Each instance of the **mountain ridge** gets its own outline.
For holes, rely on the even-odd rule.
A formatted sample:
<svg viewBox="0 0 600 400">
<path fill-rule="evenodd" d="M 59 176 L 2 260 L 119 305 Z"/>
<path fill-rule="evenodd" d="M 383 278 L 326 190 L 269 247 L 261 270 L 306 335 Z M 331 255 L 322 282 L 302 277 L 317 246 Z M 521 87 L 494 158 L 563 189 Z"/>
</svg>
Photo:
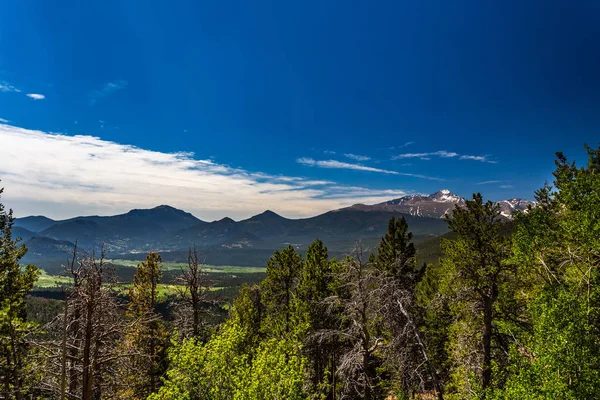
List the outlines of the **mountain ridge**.
<svg viewBox="0 0 600 400">
<path fill-rule="evenodd" d="M 384 202 L 371 205 L 359 204 L 344 208 L 339 210 L 352 209 L 366 211 L 380 211 L 397 212 L 417 216 L 437 218 L 442 218 L 453 210 L 455 206 L 465 206 L 466 199 L 459 196 L 447 189 L 443 189 L 430 195 L 416 194 L 411 194 L 395 199 Z M 529 205 L 533 206 L 535 202 L 519 198 L 501 200 L 493 203 L 500 206 L 501 214 L 505 217 L 511 219 L 514 213 L 518 211 L 525 211 Z"/>
<path fill-rule="evenodd" d="M 357 239 L 369 244 L 377 242 L 385 232 L 389 219 L 394 216 L 405 216 L 416 241 L 445 234 L 448 229 L 443 217 L 457 205 L 462 207 L 466 200 L 446 189 L 429 195 L 412 194 L 373 205 L 356 205 L 326 212 L 312 217 L 295 219 L 286 218 L 270 210 L 239 221 L 227 217 L 211 222 L 202 221 L 189 213 L 164 204 L 150 209 L 135 209 L 123 214 L 111 216 L 83 216 L 57 221 L 41 216 L 16 219 L 15 224 L 23 235 L 26 243 L 38 257 L 52 247 L 53 240 L 63 253 L 70 243 L 76 242 L 84 249 L 105 247 L 108 253 L 125 254 L 153 251 L 179 251 L 192 246 L 239 251 L 253 249 L 273 250 L 294 243 L 300 250 L 317 238 L 324 240 L 332 249 L 349 252 Z M 534 202 L 521 199 L 509 199 L 498 202 L 503 215 L 510 219 L 516 211 L 525 209 Z M 46 229 L 34 231 L 30 227 Z"/>
</svg>

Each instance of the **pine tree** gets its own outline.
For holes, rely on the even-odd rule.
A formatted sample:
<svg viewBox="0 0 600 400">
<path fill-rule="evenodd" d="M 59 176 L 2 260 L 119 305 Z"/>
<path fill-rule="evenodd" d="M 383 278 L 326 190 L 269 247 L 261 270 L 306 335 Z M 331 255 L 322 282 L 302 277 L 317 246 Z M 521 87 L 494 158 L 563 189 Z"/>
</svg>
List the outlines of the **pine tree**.
<svg viewBox="0 0 600 400">
<path fill-rule="evenodd" d="M 587 146 L 588 162 L 585 167 L 578 167 L 561 153 L 557 153 L 554 188 L 547 184 L 536 193 L 537 206 L 517 216 L 515 233 L 513 238 L 514 260 L 519 266 L 520 280 L 526 282 L 527 288 L 523 301 L 526 311 L 522 317 L 532 325 L 512 347 L 510 374 L 505 391 L 498 398 L 520 398 L 524 399 L 543 398 L 595 398 L 600 381 L 598 373 L 600 365 L 600 148 L 594 150 Z"/>
<path fill-rule="evenodd" d="M 304 348 L 310 363 L 309 375 L 312 391 L 320 393 L 328 398 L 332 398 L 334 394 L 334 376 L 337 365 L 336 349 L 340 346 L 339 341 L 334 338 L 323 341 L 316 341 L 313 334 L 321 330 L 337 327 L 337 316 L 333 316 L 327 312 L 327 308 L 323 301 L 334 294 L 334 281 L 333 272 L 336 262 L 328 259 L 328 251 L 321 240 L 317 239 L 308 246 L 305 260 L 296 293 L 298 301 L 298 312 L 306 312 L 309 323 L 309 329 Z"/>
<path fill-rule="evenodd" d="M 293 302 L 294 294 L 302 268 L 302 258 L 291 245 L 281 251 L 275 251 L 273 256 L 268 260 L 267 264 L 266 277 L 262 284 L 264 291 L 263 298 L 268 311 L 269 325 L 268 329 L 273 333 L 285 335 L 290 333 L 292 326 Z"/>
<path fill-rule="evenodd" d="M 24 299 L 25 295 L 32 289 L 39 276 L 38 268 L 32 264 L 22 268 L 19 262 L 27 252 L 25 245 L 19 245 L 19 239 L 12 239 L 12 229 L 14 220 L 11 209 L 6 213 L 4 205 L 0 202 L 0 393 L 2 398 L 19 400 L 25 398 L 33 373 L 31 366 L 28 362 L 30 348 L 26 337 L 36 329 L 36 325 L 27 321 L 27 316 Z M 0 196 L 4 190 L 0 189 Z"/>
<path fill-rule="evenodd" d="M 416 250 L 412 241 L 413 234 L 408 231 L 408 225 L 404 217 L 391 217 L 388 226 L 388 230 L 381 240 L 376 258 L 372 253 L 369 259 L 375 266 L 379 272 L 376 276 L 375 292 L 380 296 L 377 302 L 379 306 L 378 313 L 384 327 L 383 333 L 387 336 L 383 350 L 386 355 L 386 366 L 391 372 L 397 382 L 396 389 L 405 393 L 422 389 L 425 384 L 423 377 L 429 375 L 431 383 L 427 382 L 427 386 L 432 386 L 441 399 L 441 391 L 436 372 L 418 325 L 422 317 L 415 303 L 415 295 L 416 287 L 424 275 L 425 266 L 419 270 L 415 269 L 416 264 L 415 259 Z"/>
<path fill-rule="evenodd" d="M 404 217 L 392 217 L 388 224 L 388 230 L 382 238 L 378 248 L 378 253 L 374 260 L 377 268 L 385 273 L 398 279 L 407 279 L 406 275 L 414 272 L 414 258 L 416 251 L 412 239 L 412 232 L 408 232 L 408 225 Z M 413 278 L 418 279 L 418 277 Z"/>
<path fill-rule="evenodd" d="M 144 399 L 158 390 L 161 375 L 163 374 L 167 333 L 157 306 L 162 302 L 158 295 L 158 285 L 162 276 L 161 265 L 162 260 L 159 254 L 152 252 L 147 255 L 146 260 L 138 265 L 132 286 L 129 291 L 130 303 L 127 312 L 127 316 L 134 321 L 126 336 L 124 346 L 130 350 L 136 349 L 139 355 L 131 357 L 129 364 L 124 366 L 126 376 L 131 382 L 129 389 L 125 395 L 131 398 Z"/>
<path fill-rule="evenodd" d="M 445 257 L 442 262 L 448 273 L 446 284 L 453 297 L 452 311 L 454 320 L 452 328 L 455 340 L 452 345 L 457 370 L 455 375 L 464 381 L 460 384 L 461 390 L 472 391 L 476 389 L 485 392 L 493 383 L 493 367 L 502 368 L 502 365 L 498 365 L 495 351 L 503 354 L 507 351 L 506 342 L 499 337 L 497 327 L 499 316 L 497 311 L 503 288 L 514 279 L 514 267 L 506 262 L 510 252 L 509 238 L 501 233 L 505 230 L 505 222 L 500 213 L 499 207 L 488 201 L 484 203 L 481 194 L 474 194 L 472 200 L 468 200 L 464 208 L 456 207 L 451 217 L 446 217 L 450 229 L 459 236 L 454 240 L 444 239 L 441 244 Z M 468 389 L 471 374 L 476 374 L 480 380 L 473 388 Z"/>
</svg>

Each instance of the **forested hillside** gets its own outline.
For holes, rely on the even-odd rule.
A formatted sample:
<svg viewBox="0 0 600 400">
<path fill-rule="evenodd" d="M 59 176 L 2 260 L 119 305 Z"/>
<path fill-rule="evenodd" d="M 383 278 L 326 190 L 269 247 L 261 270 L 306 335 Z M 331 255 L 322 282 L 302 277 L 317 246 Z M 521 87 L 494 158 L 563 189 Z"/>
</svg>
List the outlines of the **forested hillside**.
<svg viewBox="0 0 600 400">
<path fill-rule="evenodd" d="M 449 232 L 416 249 L 409 218 L 388 215 L 387 231 L 374 248 L 358 240 L 351 255 L 334 258 L 329 253 L 326 240 L 335 240 L 334 231 L 312 242 L 303 256 L 291 245 L 275 251 L 267 262 L 265 279 L 258 283 L 244 285 L 233 302 L 219 300 L 197 250 L 191 248 L 168 297 L 162 284 L 164 272 L 161 255 L 151 251 L 137 266 L 132 284 L 119 283 L 102 249 L 89 253 L 73 248 L 60 300 L 41 300 L 28 295 L 41 273 L 35 265 L 20 265 L 27 249 L 15 239 L 13 214 L 0 205 L 0 398 L 10 399 L 366 399 L 595 399 L 600 382 L 600 150 L 587 147 L 588 163 L 580 167 L 558 152 L 553 185 L 545 184 L 535 194 L 537 203 L 507 219 L 500 204 L 485 200 L 479 192 L 444 216 Z M 33 221 L 17 234 L 47 226 L 48 221 Z M 195 225 L 192 216 L 185 215 L 184 231 Z M 279 216 L 269 214 L 258 220 L 268 228 L 268 221 Z"/>
</svg>

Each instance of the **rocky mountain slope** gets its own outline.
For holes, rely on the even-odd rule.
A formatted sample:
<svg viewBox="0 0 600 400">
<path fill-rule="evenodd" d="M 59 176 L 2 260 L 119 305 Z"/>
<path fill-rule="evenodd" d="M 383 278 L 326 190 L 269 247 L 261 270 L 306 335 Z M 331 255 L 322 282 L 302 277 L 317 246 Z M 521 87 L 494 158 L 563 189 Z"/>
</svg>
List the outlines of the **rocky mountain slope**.
<svg viewBox="0 0 600 400">
<path fill-rule="evenodd" d="M 446 189 L 444 189 L 430 195 L 413 194 L 385 202 L 373 205 L 358 204 L 347 208 L 356 210 L 367 211 L 379 211 L 396 212 L 416 216 L 436 218 L 442 218 L 449 213 L 457 206 L 465 206 L 465 199 L 457 195 Z M 503 200 L 496 203 L 500 206 L 502 215 L 508 218 L 512 218 L 513 214 L 518 211 L 525 211 L 529 205 L 534 205 L 534 202 L 522 199 L 517 198 L 509 200 Z"/>
</svg>

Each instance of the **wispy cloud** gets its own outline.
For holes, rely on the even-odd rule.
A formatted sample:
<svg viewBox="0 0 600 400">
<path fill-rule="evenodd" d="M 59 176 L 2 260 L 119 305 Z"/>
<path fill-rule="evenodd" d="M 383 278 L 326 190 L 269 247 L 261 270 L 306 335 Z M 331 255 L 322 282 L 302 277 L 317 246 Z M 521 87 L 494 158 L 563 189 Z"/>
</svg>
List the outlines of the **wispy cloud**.
<svg viewBox="0 0 600 400">
<path fill-rule="evenodd" d="M 461 161 L 462 160 L 472 160 L 477 161 L 494 164 L 497 164 L 497 161 L 491 160 L 488 159 L 487 156 L 477 156 L 467 155 L 464 155 L 460 156 Z"/>
<path fill-rule="evenodd" d="M 10 121 L 6 119 L 2 118 L 0 118 L 0 122 L 3 123 L 9 123 Z"/>
<path fill-rule="evenodd" d="M 313 167 L 332 169 L 345 169 L 363 171 L 395 175 L 399 175 L 431 180 L 442 180 L 444 179 L 417 174 L 407 173 L 371 167 L 360 164 L 356 164 L 333 160 L 315 160 L 311 158 L 302 157 L 295 160 L 300 164 Z"/>
<path fill-rule="evenodd" d="M 371 157 L 361 155 L 357 155 L 349 153 L 344 154 L 345 157 L 358 161 L 366 161 L 371 159 Z"/>
<path fill-rule="evenodd" d="M 402 145 L 389 147 L 388 149 L 391 150 L 403 148 L 407 147 L 415 143 L 414 141 L 410 141 L 406 142 Z"/>
<path fill-rule="evenodd" d="M 451 152 L 444 150 L 432 152 L 412 153 L 408 153 L 400 154 L 391 158 L 395 160 L 410 158 L 419 158 L 423 160 L 429 160 L 433 157 L 446 158 L 457 158 L 463 160 L 473 160 L 487 163 L 491 163 L 495 164 L 498 162 L 488 159 L 488 156 L 461 155 L 461 154 L 455 152 Z"/>
<path fill-rule="evenodd" d="M 0 92 L 8 92 L 21 93 L 22 91 L 11 84 L 5 81 L 0 81 Z M 46 97 L 42 94 L 33 93 L 29 93 L 25 95 L 35 100 L 41 100 L 45 98 Z"/>
<path fill-rule="evenodd" d="M 97 101 L 114 93 L 115 92 L 125 88 L 129 82 L 122 80 L 111 82 L 106 83 L 101 89 L 94 90 L 88 93 L 88 97 L 90 105 L 94 105 Z"/>
<path fill-rule="evenodd" d="M 323 168 L 338 169 L 347 169 L 364 171 L 398 175 L 399 173 L 395 171 L 387 170 L 366 166 L 359 164 L 354 164 L 340 161 L 332 160 L 315 160 L 311 158 L 299 158 L 295 161 L 300 164 L 310 166 L 314 166 Z"/>
<path fill-rule="evenodd" d="M 412 153 L 406 153 L 398 155 L 393 157 L 393 159 L 418 158 L 436 156 L 444 158 L 450 158 L 458 156 L 459 154 L 454 152 L 450 152 L 443 150 L 434 152 Z"/>
<path fill-rule="evenodd" d="M 500 188 L 504 189 L 508 189 L 513 188 L 513 185 L 501 185 Z"/>
<path fill-rule="evenodd" d="M 476 185 L 481 185 L 494 184 L 501 183 L 501 181 L 497 180 L 487 180 L 489 181 L 484 181 L 476 183 Z"/>
<path fill-rule="evenodd" d="M 334 151 L 328 150 L 324 150 L 323 152 L 324 154 L 333 155 L 338 154 Z"/>
<path fill-rule="evenodd" d="M 16 93 L 22 92 L 20 91 L 22 90 L 18 89 L 9 83 L 5 81 L 0 81 L 0 91 L 3 92 L 18 92 Z"/>
<path fill-rule="evenodd" d="M 375 189 L 342 185 L 331 181 L 294 176 L 284 176 L 248 171 L 217 163 L 209 159 L 200 159 L 189 153 L 166 153 L 143 149 L 90 136 L 70 136 L 26 129 L 0 123 L 0 177 L 6 190 L 2 198 L 8 206 L 14 208 L 17 215 L 43 214 L 58 218 L 87 214 L 105 215 L 125 212 L 133 208 L 144 208 L 166 203 L 192 212 L 201 218 L 210 220 L 226 216 L 243 219 L 269 208 L 291 217 L 308 216 L 357 203 L 376 203 L 406 194 L 401 190 Z"/>
</svg>

